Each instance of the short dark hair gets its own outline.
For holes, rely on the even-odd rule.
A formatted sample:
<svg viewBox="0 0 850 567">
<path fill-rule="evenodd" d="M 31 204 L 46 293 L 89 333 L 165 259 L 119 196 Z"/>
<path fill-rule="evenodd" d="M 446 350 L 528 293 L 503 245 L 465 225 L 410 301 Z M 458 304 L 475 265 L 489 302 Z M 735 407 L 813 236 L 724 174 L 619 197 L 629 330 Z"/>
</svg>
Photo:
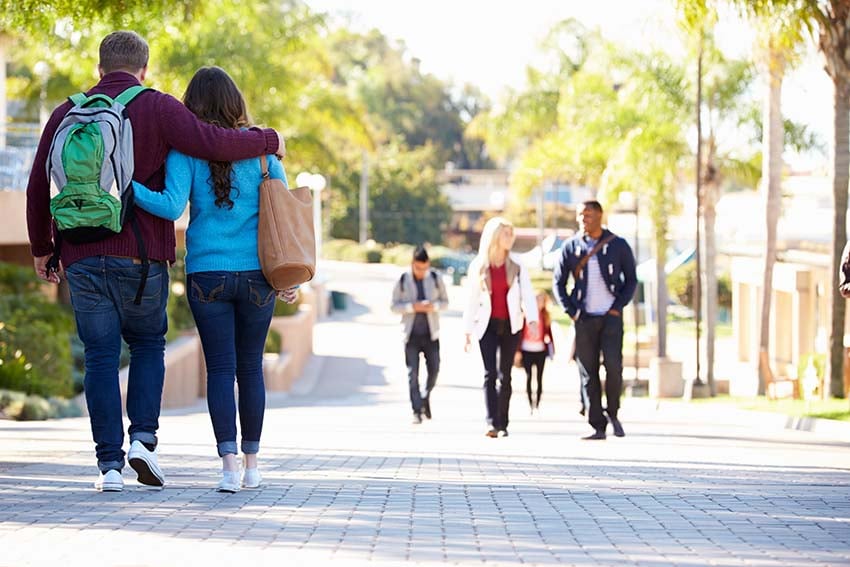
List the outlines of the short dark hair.
<svg viewBox="0 0 850 567">
<path fill-rule="evenodd" d="M 582 203 L 583 208 L 588 208 L 593 209 L 599 212 L 599 213 L 603 213 L 603 209 L 601 203 L 596 200 L 587 200 Z"/>
<path fill-rule="evenodd" d="M 149 48 L 147 43 L 137 32 L 126 30 L 120 30 L 108 34 L 102 41 L 99 48 L 99 65 L 104 73 L 122 70 L 132 72 L 136 72 L 147 66 L 149 58 Z"/>
<path fill-rule="evenodd" d="M 429 257 L 427 251 L 423 246 L 418 246 L 415 250 L 413 254 L 413 262 L 429 262 Z"/>
</svg>

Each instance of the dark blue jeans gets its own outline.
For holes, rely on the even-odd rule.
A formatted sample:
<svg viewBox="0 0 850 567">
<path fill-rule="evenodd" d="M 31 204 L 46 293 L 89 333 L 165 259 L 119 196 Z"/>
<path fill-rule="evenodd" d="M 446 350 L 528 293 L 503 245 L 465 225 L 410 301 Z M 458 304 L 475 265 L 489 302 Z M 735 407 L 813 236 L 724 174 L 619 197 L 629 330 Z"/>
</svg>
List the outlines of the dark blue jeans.
<svg viewBox="0 0 850 567">
<path fill-rule="evenodd" d="M 191 273 L 187 278 L 189 303 L 200 335 L 207 368 L 207 400 L 219 456 L 237 454 L 236 405 L 234 390 L 234 378 L 238 386 L 238 405 L 243 453 L 254 454 L 258 452 L 263 423 L 265 404 L 265 390 L 262 363 L 265 343 L 274 309 L 276 293 L 267 282 L 260 270 L 239 272 L 216 271 Z"/>
<path fill-rule="evenodd" d="M 95 256 L 80 260 L 67 267 L 66 272 L 79 336 L 85 347 L 85 377 L 84 386 L 99 469 L 104 472 L 113 469 L 121 470 L 124 465 L 122 409 L 118 373 L 122 337 L 128 344 L 131 357 L 126 405 L 130 426 L 128 431 L 131 442 L 137 440 L 155 445 L 164 379 L 164 351 L 167 326 L 166 308 L 169 282 L 165 263 L 152 263 L 140 305 L 133 303 L 140 283 L 141 266 L 131 259 L 106 256 Z"/>
<path fill-rule="evenodd" d="M 439 371 L 440 361 L 440 351 L 439 340 L 432 341 L 430 335 L 411 335 L 405 345 L 405 359 L 408 370 L 409 392 L 413 413 L 422 414 L 423 400 L 419 379 L 420 353 L 424 354 L 427 372 L 426 391 L 425 397 L 429 396 L 436 383 Z"/>
<path fill-rule="evenodd" d="M 622 374 L 623 322 L 622 317 L 611 315 L 592 316 L 582 315 L 575 323 L 576 341 L 576 360 L 581 378 L 582 400 L 589 405 L 588 423 L 597 430 L 606 430 L 608 421 L 604 414 L 605 410 L 612 417 L 616 418 L 619 410 L 622 387 Z M 601 399 L 601 383 L 599 373 L 601 355 L 606 373 L 606 407 L 603 411 Z"/>
<path fill-rule="evenodd" d="M 491 319 L 484 335 L 479 341 L 480 350 L 485 370 L 484 392 L 487 411 L 487 423 L 496 430 L 507 430 L 509 419 L 509 406 L 512 393 L 511 376 L 513 361 L 520 337 L 520 332 L 511 335 L 510 320 Z"/>
</svg>

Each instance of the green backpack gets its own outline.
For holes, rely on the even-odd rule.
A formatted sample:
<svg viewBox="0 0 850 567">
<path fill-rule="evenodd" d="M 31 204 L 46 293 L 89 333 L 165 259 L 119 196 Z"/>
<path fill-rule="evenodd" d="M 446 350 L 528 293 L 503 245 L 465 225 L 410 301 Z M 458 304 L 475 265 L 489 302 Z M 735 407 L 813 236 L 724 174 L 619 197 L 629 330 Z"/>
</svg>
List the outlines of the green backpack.
<svg viewBox="0 0 850 567">
<path fill-rule="evenodd" d="M 48 178 L 52 180 L 50 210 L 58 232 L 54 254 L 47 268 L 57 270 L 62 239 L 77 244 L 96 242 L 121 232 L 126 222 L 130 222 L 139 245 L 139 252 L 144 264 L 142 282 L 135 303 L 140 303 L 149 264 L 139 228 L 133 217 L 132 180 L 134 168 L 133 131 L 126 109 L 133 99 L 148 88 L 137 85 L 126 89 L 114 99 L 104 94 L 87 95 L 81 92 L 68 98 L 74 104 L 57 128 L 52 141 L 46 165 Z"/>
<path fill-rule="evenodd" d="M 87 95 L 80 93 L 71 96 L 72 107 L 59 125 L 53 138 L 47 164 L 48 177 L 52 179 L 56 194 L 50 199 L 50 210 L 58 230 L 64 240 L 77 244 L 98 241 L 120 232 L 126 219 L 129 207 L 127 202 L 131 194 L 134 163 L 132 126 L 126 113 L 126 106 L 146 87 L 134 86 L 119 94 L 114 100 L 103 94 Z"/>
</svg>

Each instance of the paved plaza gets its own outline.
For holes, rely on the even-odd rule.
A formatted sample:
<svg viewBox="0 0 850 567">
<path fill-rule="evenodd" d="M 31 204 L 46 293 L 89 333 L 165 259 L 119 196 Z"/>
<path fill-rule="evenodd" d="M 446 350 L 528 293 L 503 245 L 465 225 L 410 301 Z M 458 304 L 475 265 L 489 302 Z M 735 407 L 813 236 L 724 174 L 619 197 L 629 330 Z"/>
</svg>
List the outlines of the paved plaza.
<svg viewBox="0 0 850 567">
<path fill-rule="evenodd" d="M 461 289 L 450 289 L 454 309 L 445 314 L 442 335 L 442 371 L 433 398 L 433 421 L 412 425 L 397 317 L 389 312 L 390 288 L 400 272 L 394 267 L 327 264 L 328 286 L 351 293 L 349 308 L 321 322 L 315 330 L 316 356 L 293 393 L 269 395 L 260 459 L 264 487 L 228 495 L 215 492 L 219 462 L 205 405 L 162 415 L 160 435 L 161 462 L 168 481 L 164 491 L 143 490 L 128 467 L 124 493 L 96 493 L 91 486 L 97 472 L 87 418 L 25 423 L 0 421 L 0 566 L 317 565 L 613 565 L 724 565 L 773 566 L 850 565 L 850 436 L 789 430 L 757 415 L 694 404 L 625 398 L 621 415 L 627 437 L 591 442 L 578 439 L 591 431 L 579 413 L 576 369 L 561 358 L 547 368 L 541 411 L 531 416 L 526 399 L 524 374 L 515 371 L 509 438 L 491 439 L 484 436 L 483 371 L 478 353 L 464 354 L 460 322 Z"/>
</svg>

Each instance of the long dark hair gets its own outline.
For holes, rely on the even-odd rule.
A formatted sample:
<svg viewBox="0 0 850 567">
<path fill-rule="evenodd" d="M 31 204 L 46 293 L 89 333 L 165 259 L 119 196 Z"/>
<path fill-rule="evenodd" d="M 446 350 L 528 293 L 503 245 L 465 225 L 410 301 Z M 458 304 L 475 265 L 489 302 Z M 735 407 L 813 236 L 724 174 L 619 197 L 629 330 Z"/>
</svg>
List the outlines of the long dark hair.
<svg viewBox="0 0 850 567">
<path fill-rule="evenodd" d="M 183 101 L 186 107 L 202 120 L 221 127 L 234 129 L 249 126 L 249 120 L 244 98 L 233 80 L 223 69 L 215 66 L 201 67 L 191 79 L 184 94 Z M 232 185 L 231 175 L 233 162 L 219 161 L 210 161 L 211 180 L 216 198 L 215 205 L 222 208 L 232 209 L 233 202 L 230 196 Z"/>
</svg>

